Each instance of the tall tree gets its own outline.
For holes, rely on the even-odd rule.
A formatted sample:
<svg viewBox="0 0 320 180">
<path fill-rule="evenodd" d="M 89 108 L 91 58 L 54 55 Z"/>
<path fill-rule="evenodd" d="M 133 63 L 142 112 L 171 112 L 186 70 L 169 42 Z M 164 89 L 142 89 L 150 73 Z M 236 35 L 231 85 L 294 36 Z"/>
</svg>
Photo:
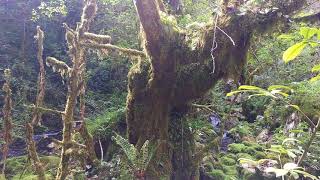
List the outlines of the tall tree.
<svg viewBox="0 0 320 180">
<path fill-rule="evenodd" d="M 266 13 L 260 13 L 262 7 L 255 10 L 247 11 L 245 15 L 236 15 L 235 11 L 226 11 L 213 19 L 213 23 L 209 23 L 195 38 L 178 29 L 174 23 L 171 24 L 161 0 L 135 0 L 135 4 L 142 27 L 143 38 L 142 43 L 147 56 L 147 60 L 142 60 L 130 70 L 128 77 L 127 121 L 129 141 L 139 147 L 147 140 L 157 141 L 160 145 L 157 151 L 156 156 L 147 173 L 147 179 L 159 179 L 159 176 L 166 176 L 175 179 L 194 179 L 197 175 L 196 168 L 199 162 L 194 147 L 186 147 L 178 152 L 174 141 L 170 141 L 169 132 L 178 133 L 179 127 L 169 126 L 170 123 L 174 123 L 177 117 L 172 114 L 184 114 L 188 109 L 188 103 L 206 93 L 220 78 L 235 77 L 241 73 L 242 68 L 246 61 L 246 56 L 250 43 L 251 38 L 254 33 L 264 33 L 282 20 L 286 20 L 285 16 L 302 7 L 305 2 L 300 0 L 281 1 L 277 0 L 271 0 L 265 3 L 270 6 L 276 7 Z"/>
</svg>

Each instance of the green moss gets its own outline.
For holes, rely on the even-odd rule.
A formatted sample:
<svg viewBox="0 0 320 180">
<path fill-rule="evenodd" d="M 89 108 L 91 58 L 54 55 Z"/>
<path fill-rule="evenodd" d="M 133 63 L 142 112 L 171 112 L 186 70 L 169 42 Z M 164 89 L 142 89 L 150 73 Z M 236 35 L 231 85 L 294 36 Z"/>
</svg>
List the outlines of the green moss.
<svg viewBox="0 0 320 180">
<path fill-rule="evenodd" d="M 256 151 L 255 156 L 254 154 L 255 159 L 265 159 L 266 157 L 266 153 L 258 151 Z"/>
<path fill-rule="evenodd" d="M 232 166 L 230 165 L 235 165 L 236 164 L 236 160 L 232 158 L 226 157 L 222 157 L 220 160 L 220 161 L 223 165 Z"/>
<path fill-rule="evenodd" d="M 224 170 L 223 169 L 223 164 L 218 161 L 216 161 L 213 163 L 214 169 Z"/>
<path fill-rule="evenodd" d="M 109 136 L 111 135 L 112 131 L 114 131 L 118 122 L 121 121 L 125 121 L 125 107 L 114 110 L 116 109 L 110 109 L 105 112 L 105 113 L 100 115 L 95 118 L 88 121 L 87 122 L 87 126 L 90 134 L 91 134 L 94 136 L 104 137 Z"/>
<path fill-rule="evenodd" d="M 237 168 L 234 164 L 233 166 L 223 166 L 223 170 L 226 175 L 237 176 L 238 176 L 238 173 Z"/>
<path fill-rule="evenodd" d="M 254 147 L 247 147 L 246 149 L 246 153 L 253 155 L 257 152 L 256 151 Z"/>
<path fill-rule="evenodd" d="M 56 156 L 42 156 L 44 157 L 40 157 L 40 160 L 46 168 L 46 170 L 54 169 L 58 167 L 60 160 L 60 158 Z"/>
<path fill-rule="evenodd" d="M 236 154 L 229 153 L 225 155 L 227 157 L 232 159 L 236 159 Z"/>
<path fill-rule="evenodd" d="M 209 173 L 207 174 L 215 180 L 225 180 L 226 177 L 223 171 L 221 170 L 214 170 Z"/>
<path fill-rule="evenodd" d="M 5 175 L 4 174 L 0 174 L 0 180 L 6 180 Z"/>
<path fill-rule="evenodd" d="M 19 179 L 24 170 L 24 174 L 21 178 L 25 180 L 33 179 L 37 179 L 37 177 L 34 173 L 34 171 L 30 163 L 31 162 L 27 162 L 27 156 L 21 156 L 17 157 L 9 158 L 6 162 L 6 173 L 5 171 L 6 176 L 10 179 Z M 52 177 L 55 173 L 55 172 L 51 170 L 55 169 L 54 170 L 58 167 L 60 160 L 60 158 L 55 156 L 43 156 L 39 158 L 42 163 L 45 168 L 46 166 L 46 170 L 48 179 L 53 179 Z"/>
<path fill-rule="evenodd" d="M 247 146 L 243 145 L 245 144 L 232 143 L 234 144 L 230 144 L 228 147 L 228 151 L 232 153 L 238 153 L 245 152 L 247 150 Z"/>
<path fill-rule="evenodd" d="M 213 170 L 214 168 L 214 167 L 213 163 L 207 162 L 202 166 L 204 166 L 205 172 L 209 172 Z"/>
<path fill-rule="evenodd" d="M 85 174 L 83 173 L 77 173 L 73 175 L 73 179 L 76 180 L 86 180 L 87 179 Z"/>
<path fill-rule="evenodd" d="M 238 153 L 237 155 L 237 159 L 241 158 L 254 159 L 250 154 L 244 153 Z"/>
<path fill-rule="evenodd" d="M 16 175 L 13 177 L 12 176 L 12 180 L 38 180 L 38 176 L 34 174 L 26 174 L 21 177 L 20 176 L 22 175 L 18 174 Z M 54 178 L 52 175 L 46 174 L 46 179 L 49 180 L 53 180 Z"/>
<path fill-rule="evenodd" d="M 7 159 L 6 164 L 6 170 L 5 174 L 9 175 L 13 175 L 23 171 L 24 168 L 26 163 L 27 163 L 27 157 L 25 156 L 18 156 L 20 157 L 15 157 Z"/>
<path fill-rule="evenodd" d="M 256 174 L 249 171 L 245 169 L 242 169 L 241 172 L 242 175 L 242 179 L 247 180 L 251 180 L 262 179 L 263 177 L 258 178 Z"/>
<path fill-rule="evenodd" d="M 229 132 L 234 135 L 239 135 L 241 137 L 253 135 L 252 133 L 254 132 L 252 128 L 251 128 L 249 123 L 245 122 L 241 122 L 240 124 L 230 130 Z"/>
</svg>

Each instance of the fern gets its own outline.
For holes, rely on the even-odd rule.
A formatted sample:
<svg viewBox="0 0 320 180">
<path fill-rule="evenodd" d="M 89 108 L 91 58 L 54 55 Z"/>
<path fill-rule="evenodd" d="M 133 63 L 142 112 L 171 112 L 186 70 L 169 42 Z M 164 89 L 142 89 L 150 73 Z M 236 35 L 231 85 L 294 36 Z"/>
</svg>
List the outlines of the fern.
<svg viewBox="0 0 320 180">
<path fill-rule="evenodd" d="M 146 140 L 140 150 L 137 149 L 134 145 L 129 143 L 128 140 L 115 133 L 115 134 L 116 135 L 111 138 L 121 147 L 125 154 L 128 161 L 128 164 L 131 169 L 134 173 L 140 171 L 146 171 L 154 155 L 157 148 L 151 144 L 149 140 Z"/>
<path fill-rule="evenodd" d="M 130 163 L 134 166 L 137 164 L 135 163 L 137 158 L 137 150 L 134 146 L 134 145 L 129 143 L 127 139 L 125 139 L 121 136 L 115 133 L 117 135 L 112 137 L 115 142 L 120 146 L 126 155 L 128 159 L 129 163 Z"/>
</svg>

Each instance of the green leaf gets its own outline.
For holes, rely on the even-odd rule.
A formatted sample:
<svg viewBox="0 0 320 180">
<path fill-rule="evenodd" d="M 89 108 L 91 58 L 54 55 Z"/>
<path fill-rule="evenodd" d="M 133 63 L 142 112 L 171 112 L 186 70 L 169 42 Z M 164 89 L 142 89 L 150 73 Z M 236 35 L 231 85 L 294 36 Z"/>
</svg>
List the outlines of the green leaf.
<svg viewBox="0 0 320 180">
<path fill-rule="evenodd" d="M 300 107 L 297 105 L 290 104 L 289 107 L 292 107 L 299 111 L 301 111 Z"/>
<path fill-rule="evenodd" d="M 248 99 L 251 99 L 252 97 L 265 96 L 271 96 L 265 93 L 258 93 L 260 94 L 255 94 L 248 96 Z M 272 95 L 272 97 L 273 97 L 273 96 Z"/>
<path fill-rule="evenodd" d="M 318 65 L 317 65 L 312 68 L 312 72 L 316 72 L 320 71 L 320 64 Z"/>
<path fill-rule="evenodd" d="M 271 93 L 272 94 L 274 95 L 279 94 L 285 97 L 288 97 L 289 95 L 289 94 L 282 92 L 280 91 L 282 90 L 279 90 L 275 89 L 277 90 L 272 90 Z"/>
<path fill-rule="evenodd" d="M 276 177 L 286 176 L 284 175 L 288 174 L 289 171 L 284 169 L 279 169 L 271 167 L 267 168 L 265 171 L 268 173 L 275 173 L 276 175 Z"/>
<path fill-rule="evenodd" d="M 292 170 L 292 171 L 303 175 L 304 177 L 309 178 L 313 180 L 320 180 L 315 176 L 310 174 L 304 171 L 298 170 L 294 169 L 296 170 Z"/>
<path fill-rule="evenodd" d="M 291 133 L 303 133 L 305 131 L 298 129 L 294 129 L 289 131 Z"/>
<path fill-rule="evenodd" d="M 284 163 L 283 169 L 287 170 L 291 171 L 289 170 L 299 169 L 298 165 L 294 163 L 286 163 L 285 165 Z"/>
<path fill-rule="evenodd" d="M 318 33 L 318 29 L 317 28 L 303 27 L 301 28 L 300 29 L 300 33 L 304 38 L 305 39 L 307 40 L 311 38 L 316 34 Z"/>
<path fill-rule="evenodd" d="M 254 92 L 256 91 L 248 90 L 236 90 L 238 91 L 233 91 L 226 94 L 227 97 L 229 97 L 239 93 L 246 92 Z"/>
<path fill-rule="evenodd" d="M 313 48 L 315 48 L 319 46 L 320 44 L 320 43 L 316 42 L 309 42 L 309 45 Z"/>
<path fill-rule="evenodd" d="M 120 134 L 115 133 L 115 137 L 114 135 L 112 138 L 122 149 L 126 155 L 129 161 L 130 164 L 131 162 L 133 166 L 137 166 L 136 162 L 138 153 L 136 147 L 135 149 L 134 145 L 129 143 L 128 140 L 119 135 Z"/>
<path fill-rule="evenodd" d="M 295 172 L 291 172 L 290 175 L 295 179 L 299 179 L 299 174 Z"/>
<path fill-rule="evenodd" d="M 293 159 L 297 157 L 298 156 L 291 151 L 288 151 L 287 153 L 289 157 Z"/>
<path fill-rule="evenodd" d="M 303 41 L 303 42 L 298 43 L 292 46 L 285 51 L 283 55 L 283 61 L 284 59 L 285 63 L 287 63 L 292 60 L 296 58 L 297 56 L 301 54 L 302 50 L 306 47 L 307 43 Z"/>
<path fill-rule="evenodd" d="M 318 75 L 316 76 L 309 80 L 312 82 L 319 81 L 320 79 L 320 75 Z"/>
<path fill-rule="evenodd" d="M 226 96 L 229 97 L 242 92 L 244 91 L 233 91 L 228 93 L 227 92 Z"/>
<path fill-rule="evenodd" d="M 245 158 L 241 158 L 237 160 L 240 162 L 238 163 L 243 164 L 247 164 L 255 167 L 256 166 L 260 164 L 256 161 L 249 159 Z"/>
<path fill-rule="evenodd" d="M 293 36 L 291 35 L 285 34 L 283 34 L 277 37 L 278 40 L 289 40 L 293 39 Z"/>
<path fill-rule="evenodd" d="M 242 90 L 265 90 L 259 87 L 247 85 L 243 85 L 241 86 L 237 89 Z"/>
<path fill-rule="evenodd" d="M 288 142 L 300 142 L 300 141 L 294 138 L 287 138 L 283 140 L 282 145 L 283 145 Z"/>
</svg>

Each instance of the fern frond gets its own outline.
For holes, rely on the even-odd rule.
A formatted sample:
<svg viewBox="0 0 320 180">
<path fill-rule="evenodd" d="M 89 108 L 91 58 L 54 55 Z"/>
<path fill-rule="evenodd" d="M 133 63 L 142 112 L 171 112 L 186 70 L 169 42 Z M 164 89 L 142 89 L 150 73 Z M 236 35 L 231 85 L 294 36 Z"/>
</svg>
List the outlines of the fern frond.
<svg viewBox="0 0 320 180">
<path fill-rule="evenodd" d="M 131 162 L 133 166 L 136 166 L 137 153 L 137 149 L 133 146 L 135 145 L 129 143 L 127 139 L 124 138 L 116 133 L 114 134 L 116 135 L 111 138 L 123 149 L 123 150 L 127 157 L 129 161 L 130 164 Z"/>
</svg>

